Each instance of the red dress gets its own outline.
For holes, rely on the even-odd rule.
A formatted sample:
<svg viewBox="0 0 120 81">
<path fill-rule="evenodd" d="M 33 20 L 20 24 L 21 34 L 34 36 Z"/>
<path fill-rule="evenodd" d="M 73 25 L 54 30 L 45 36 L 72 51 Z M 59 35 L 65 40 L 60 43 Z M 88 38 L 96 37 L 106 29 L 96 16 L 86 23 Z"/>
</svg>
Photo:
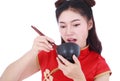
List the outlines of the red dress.
<svg viewBox="0 0 120 81">
<path fill-rule="evenodd" d="M 104 58 L 99 54 L 95 53 L 97 52 L 91 51 L 90 52 L 89 47 L 84 48 L 82 51 L 81 49 L 80 56 L 78 58 L 81 64 L 82 70 L 86 78 L 86 81 L 94 81 L 95 78 L 100 76 L 106 73 L 111 73 L 110 69 Z M 48 52 L 42 51 L 38 54 L 38 58 L 39 62 L 42 75 L 42 81 L 47 81 L 43 79 L 46 79 L 44 78 L 51 79 L 50 81 L 74 81 L 68 78 L 63 74 L 61 70 L 54 71 L 57 67 L 58 66 L 56 58 L 57 56 L 57 54 L 55 50 Z M 54 73 L 51 73 L 52 72 Z"/>
</svg>

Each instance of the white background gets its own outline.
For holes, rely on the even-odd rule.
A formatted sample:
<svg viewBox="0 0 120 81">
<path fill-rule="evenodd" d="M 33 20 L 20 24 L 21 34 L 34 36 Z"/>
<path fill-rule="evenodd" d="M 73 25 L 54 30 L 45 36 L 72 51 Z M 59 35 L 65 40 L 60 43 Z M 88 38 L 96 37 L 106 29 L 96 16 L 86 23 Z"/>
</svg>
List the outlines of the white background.
<svg viewBox="0 0 120 81">
<path fill-rule="evenodd" d="M 58 44 L 60 43 L 60 39 L 59 35 L 54 11 L 55 11 L 54 3 L 56 0 L 10 0 L 0 0 L 0 75 L 2 74 L 5 69 L 9 64 L 13 62 L 19 58 L 29 50 L 32 46 L 34 38 L 39 35 L 29 26 L 34 25 L 46 35 L 54 39 L 57 45 Z M 102 42 L 103 46 L 102 56 L 105 58 L 110 67 L 112 71 L 112 74 L 110 78 L 110 81 L 120 81 L 119 74 L 120 72 L 119 67 L 120 69 L 119 63 L 120 59 L 119 58 L 120 51 L 119 50 L 120 43 L 120 39 L 118 35 L 120 35 L 119 27 L 120 27 L 119 21 L 120 17 L 120 13 L 119 8 L 120 6 L 118 0 L 96 0 L 96 6 L 93 7 L 93 11 L 96 24 L 96 27 L 98 34 L 99 37 Z M 41 74 L 39 71 L 38 73 L 24 80 L 25 81 L 40 81 L 41 79 Z M 18 68 L 20 67 L 15 67 Z"/>
</svg>

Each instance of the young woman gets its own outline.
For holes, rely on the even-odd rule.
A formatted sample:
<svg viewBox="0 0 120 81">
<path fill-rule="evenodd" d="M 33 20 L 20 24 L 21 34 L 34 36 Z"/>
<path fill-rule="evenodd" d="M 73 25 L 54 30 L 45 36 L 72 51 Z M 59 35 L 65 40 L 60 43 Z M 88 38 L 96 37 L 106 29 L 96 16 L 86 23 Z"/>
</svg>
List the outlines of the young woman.
<svg viewBox="0 0 120 81">
<path fill-rule="evenodd" d="M 13 63 L 8 66 L 1 77 L 0 81 L 21 81 L 26 78 L 38 71 L 41 70 L 42 76 L 42 81 L 109 81 L 109 77 L 111 73 L 110 69 L 104 58 L 101 55 L 102 48 L 101 43 L 98 38 L 95 29 L 95 24 L 91 7 L 95 5 L 95 1 L 93 0 L 59 0 L 55 2 L 56 8 L 56 16 L 59 27 L 59 29 L 61 36 L 62 43 L 71 42 L 75 43 L 80 46 L 81 49 L 79 58 L 74 55 L 73 56 L 74 63 L 72 63 L 67 60 L 61 56 L 57 54 L 55 50 L 57 50 L 52 47 L 52 45 L 47 41 L 54 42 L 52 39 L 46 36 L 39 36 L 35 39 L 31 50 L 29 51 L 22 57 Z"/>
</svg>

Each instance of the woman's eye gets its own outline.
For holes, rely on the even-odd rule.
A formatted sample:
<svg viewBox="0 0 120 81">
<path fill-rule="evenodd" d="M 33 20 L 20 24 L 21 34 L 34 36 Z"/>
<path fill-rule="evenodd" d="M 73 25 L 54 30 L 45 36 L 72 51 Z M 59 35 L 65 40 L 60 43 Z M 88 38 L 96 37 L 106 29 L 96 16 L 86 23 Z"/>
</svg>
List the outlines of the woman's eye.
<svg viewBox="0 0 120 81">
<path fill-rule="evenodd" d="M 81 24 L 75 24 L 74 26 L 76 27 L 80 25 Z"/>
<path fill-rule="evenodd" d="M 65 28 L 65 26 L 60 26 L 60 28 Z"/>
</svg>

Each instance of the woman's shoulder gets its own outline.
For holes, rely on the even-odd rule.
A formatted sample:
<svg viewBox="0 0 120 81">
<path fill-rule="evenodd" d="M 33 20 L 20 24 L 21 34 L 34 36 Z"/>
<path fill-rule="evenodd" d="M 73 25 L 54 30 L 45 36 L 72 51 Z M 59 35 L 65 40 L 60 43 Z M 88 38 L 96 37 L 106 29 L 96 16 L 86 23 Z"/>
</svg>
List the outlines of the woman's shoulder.
<svg viewBox="0 0 120 81">
<path fill-rule="evenodd" d="M 106 62 L 105 58 L 100 54 L 94 51 L 91 51 L 90 54 L 92 57 L 97 59 L 98 63 L 101 62 Z"/>
<path fill-rule="evenodd" d="M 111 70 L 106 60 L 102 55 L 95 52 L 91 54 L 93 54 L 93 55 L 96 59 L 96 74 L 95 78 L 96 78 L 103 75 L 108 73 L 111 74 Z"/>
</svg>

